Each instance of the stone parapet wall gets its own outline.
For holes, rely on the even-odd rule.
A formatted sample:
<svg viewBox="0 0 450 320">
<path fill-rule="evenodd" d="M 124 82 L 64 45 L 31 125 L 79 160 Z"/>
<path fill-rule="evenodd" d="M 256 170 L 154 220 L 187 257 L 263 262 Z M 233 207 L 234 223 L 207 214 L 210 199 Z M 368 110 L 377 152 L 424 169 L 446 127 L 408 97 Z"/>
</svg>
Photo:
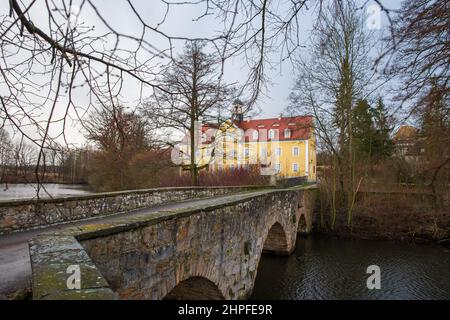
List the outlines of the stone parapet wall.
<svg viewBox="0 0 450 320">
<path fill-rule="evenodd" d="M 261 187 L 249 186 L 241 186 L 237 187 L 193 187 L 145 189 L 115 192 L 101 193 L 87 195 L 35 200 L 26 200 L 0 201 L 0 234 L 21 230 L 35 228 L 46 225 L 55 224 L 113 214 L 145 207 L 150 207 L 166 203 L 192 199 L 202 198 L 239 192 L 261 189 Z"/>
</svg>

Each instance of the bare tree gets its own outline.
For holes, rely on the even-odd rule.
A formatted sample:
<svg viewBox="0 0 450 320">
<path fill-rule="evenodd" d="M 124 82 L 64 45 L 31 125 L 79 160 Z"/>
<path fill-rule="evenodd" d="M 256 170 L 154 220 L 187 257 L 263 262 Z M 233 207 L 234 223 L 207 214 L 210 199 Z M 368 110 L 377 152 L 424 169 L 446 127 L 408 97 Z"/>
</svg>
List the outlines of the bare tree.
<svg viewBox="0 0 450 320">
<path fill-rule="evenodd" d="M 429 184 L 436 200 L 438 198 L 436 185 L 439 184 L 442 191 L 447 192 L 447 186 L 449 181 L 448 172 L 450 161 L 450 111 L 449 107 L 450 99 L 448 95 L 444 89 L 435 84 L 419 101 L 414 110 L 414 114 L 418 119 L 421 130 L 420 135 L 423 140 L 424 155 L 426 160 L 422 166 L 429 169 Z M 447 168 L 447 176 L 444 175 L 440 180 L 440 173 L 445 171 Z"/>
<path fill-rule="evenodd" d="M 114 94 L 118 95 L 125 78 L 136 80 L 139 87 L 150 87 L 165 91 L 155 80 L 155 76 L 159 71 L 154 62 L 161 58 L 173 58 L 174 42 L 188 40 L 205 40 L 215 48 L 223 63 L 232 56 L 243 55 L 250 71 L 246 85 L 251 86 L 255 101 L 263 84 L 267 54 L 273 51 L 281 52 L 280 60 L 287 59 L 300 46 L 299 33 L 301 29 L 299 18 L 301 12 L 308 9 L 308 3 L 315 4 L 322 1 L 293 1 L 280 7 L 279 3 L 271 1 L 236 0 L 230 1 L 160 1 L 166 8 L 166 13 L 158 23 L 150 23 L 136 5 L 129 0 L 113 4 L 128 11 L 141 29 L 140 35 L 121 33 L 117 22 L 108 18 L 105 8 L 97 5 L 92 0 L 68 1 L 22 2 L 11 0 L 1 16 L 0 33 L 2 56 L 1 74 L 2 84 L 7 91 L 2 96 L 3 118 L 9 121 L 20 131 L 19 124 L 25 120 L 39 128 L 45 139 L 49 136 L 45 124 L 50 121 L 39 122 L 30 111 L 42 108 L 42 99 L 53 110 L 56 104 L 64 104 L 58 98 L 65 95 L 66 115 L 72 110 L 76 114 L 81 115 L 87 107 L 101 98 L 110 98 L 99 93 L 100 89 L 115 89 Z M 173 7 L 195 6 L 199 12 L 196 22 L 200 23 L 211 15 L 220 18 L 223 28 L 209 37 L 192 38 L 169 34 L 162 30 Z M 85 87 L 90 96 L 90 102 L 83 106 L 75 99 L 74 91 L 81 87 Z M 92 16 L 89 24 L 83 22 L 83 11 Z M 46 120 L 57 121 L 51 111 Z M 163 40 L 157 45 L 151 41 L 156 37 Z M 30 75 L 39 75 L 41 81 Z M 64 122 L 65 118 L 57 120 Z"/>
<path fill-rule="evenodd" d="M 10 169 L 11 163 L 13 158 L 12 149 L 12 142 L 9 135 L 7 131 L 2 128 L 0 128 L 0 182 L 4 182 L 9 169 Z"/>
<path fill-rule="evenodd" d="M 14 172 L 15 178 L 19 181 L 28 181 L 30 174 L 32 174 L 34 165 L 36 164 L 37 149 L 36 147 L 22 140 L 18 143 L 14 143 L 14 154 L 15 168 Z"/>
<path fill-rule="evenodd" d="M 449 94 L 450 68 L 450 60 L 449 56 L 450 46 L 450 30 L 449 26 L 450 14 L 450 2 L 443 0 L 409 0 L 404 2 L 393 20 L 392 29 L 393 31 L 387 39 L 387 50 L 376 60 L 377 64 L 381 64 L 386 74 L 400 79 L 401 83 L 397 90 L 397 97 L 402 102 L 413 102 L 409 115 L 413 112 L 416 105 L 416 101 L 426 95 L 432 93 L 437 97 Z M 435 88 L 440 88 L 440 93 Z"/>
<path fill-rule="evenodd" d="M 338 183 L 341 194 L 346 196 L 348 203 L 346 208 L 351 208 L 353 199 L 355 185 L 354 178 L 354 168 L 353 131 L 352 126 L 353 110 L 358 99 L 363 99 L 374 90 L 375 74 L 371 71 L 372 63 L 369 58 L 369 51 L 373 44 L 365 28 L 365 16 L 357 8 L 355 2 L 349 1 L 344 3 L 333 3 L 327 6 L 321 13 L 312 34 L 309 48 L 310 60 L 299 58 L 298 65 L 299 74 L 290 97 L 290 111 L 309 113 L 315 116 L 315 130 L 323 148 L 333 155 L 333 173 L 338 179 Z"/>
<path fill-rule="evenodd" d="M 19 1 L 11 0 L 0 10 L 0 86 L 2 93 L 0 97 L 0 118 L 8 127 L 24 136 L 30 142 L 40 148 L 37 159 L 36 178 L 44 167 L 44 150 L 50 148 L 54 140 L 62 140 L 67 146 L 66 129 L 72 120 L 83 122 L 91 107 L 111 105 L 117 97 L 123 93 L 124 83 L 135 88 L 139 99 L 156 89 L 160 92 L 174 91 L 170 88 L 160 86 L 156 76 L 174 56 L 174 44 L 190 40 L 205 40 L 216 52 L 222 65 L 220 76 L 224 73 L 225 61 L 232 57 L 241 56 L 249 71 L 241 87 L 241 93 L 248 88 L 251 96 L 249 106 L 257 99 L 266 79 L 266 65 L 270 62 L 268 56 L 270 52 L 281 52 L 280 61 L 288 59 L 300 45 L 299 33 L 301 29 L 299 18 L 301 12 L 308 9 L 307 5 L 321 4 L 319 0 L 291 1 L 280 6 L 276 1 L 232 0 L 161 1 L 152 5 L 166 6 L 165 14 L 159 22 L 149 21 L 140 7 L 129 0 L 108 4 L 108 9 L 127 10 L 140 32 L 123 33 L 119 21 L 111 19 L 105 7 L 90 0 Z M 183 7 L 196 7 L 199 13 L 194 22 L 201 24 L 211 16 L 219 19 L 222 28 L 203 37 L 190 37 L 170 34 L 163 29 L 170 19 L 170 12 Z"/>
<path fill-rule="evenodd" d="M 125 34 L 116 30 L 116 26 L 105 17 L 105 13 L 92 1 L 30 1 L 26 3 L 10 0 L 9 11 L 0 13 L 0 85 L 2 93 L 0 97 L 1 106 L 0 117 L 10 128 L 24 136 L 39 148 L 35 173 L 39 183 L 40 171 L 45 170 L 45 149 L 51 149 L 56 139 L 62 140 L 68 146 L 65 129 L 75 121 L 84 121 L 84 116 L 92 106 L 109 105 L 113 99 L 122 93 L 124 81 L 134 81 L 138 93 L 158 86 L 154 78 L 156 73 L 149 61 L 158 57 L 164 57 L 171 48 L 158 49 L 147 40 L 147 33 L 158 34 L 170 42 L 173 39 L 156 28 L 142 24 L 144 29 L 140 36 Z M 83 22 L 83 11 L 94 12 L 94 26 Z M 130 1 L 124 2 L 130 10 L 135 13 L 136 19 L 140 17 Z M 57 128 L 60 133 L 51 135 L 51 128 Z M 78 97 L 87 95 L 87 101 Z M 95 26 L 102 31 L 95 31 Z"/>
<path fill-rule="evenodd" d="M 98 151 L 92 160 L 93 171 L 90 174 L 96 179 L 100 176 L 104 177 L 103 181 L 96 181 L 96 186 L 101 186 L 102 189 L 125 189 L 132 184 L 131 177 L 126 176 L 128 171 L 134 157 L 141 152 L 150 149 L 150 136 L 151 132 L 148 128 L 148 123 L 145 118 L 132 111 L 128 111 L 122 106 L 115 106 L 107 109 L 103 108 L 90 114 L 90 119 L 85 121 L 86 138 L 97 146 Z"/>
<path fill-rule="evenodd" d="M 232 86 L 224 84 L 220 81 L 220 62 L 215 55 L 204 52 L 205 42 L 186 42 L 184 52 L 163 72 L 162 83 L 176 93 L 169 93 L 157 90 L 145 105 L 143 111 L 156 128 L 177 130 L 183 135 L 187 133 L 188 151 L 184 156 L 189 157 L 189 165 L 182 165 L 183 169 L 190 171 L 193 185 L 198 185 L 198 175 L 200 168 L 198 150 L 200 144 L 199 129 L 199 121 L 212 122 L 218 123 L 231 98 Z M 173 146 L 170 140 L 165 138 L 165 142 Z"/>
<path fill-rule="evenodd" d="M 417 116 L 419 124 L 422 128 L 422 133 L 426 141 L 426 149 L 428 161 L 432 165 L 430 185 L 435 196 L 436 192 L 435 184 L 439 173 L 449 164 L 448 117 L 450 69 L 450 30 L 449 26 L 450 14 L 450 2 L 443 0 L 412 0 L 403 2 L 400 9 L 392 22 L 392 32 L 386 40 L 389 48 L 377 59 L 376 63 L 383 66 L 383 69 L 388 76 L 400 79 L 396 97 L 400 102 L 400 108 L 407 104 L 405 120 L 412 115 Z"/>
</svg>

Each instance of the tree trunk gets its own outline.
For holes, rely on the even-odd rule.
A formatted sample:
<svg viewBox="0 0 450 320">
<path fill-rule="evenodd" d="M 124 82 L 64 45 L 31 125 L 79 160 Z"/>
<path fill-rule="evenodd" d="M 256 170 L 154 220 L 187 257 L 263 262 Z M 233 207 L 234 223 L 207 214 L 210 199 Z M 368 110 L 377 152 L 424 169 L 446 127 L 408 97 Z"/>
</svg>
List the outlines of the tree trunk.
<svg viewBox="0 0 450 320">
<path fill-rule="evenodd" d="M 197 186 L 199 185 L 198 170 L 198 168 L 196 162 L 196 135 L 195 118 L 192 114 L 191 116 L 190 135 L 190 168 L 192 185 Z"/>
</svg>

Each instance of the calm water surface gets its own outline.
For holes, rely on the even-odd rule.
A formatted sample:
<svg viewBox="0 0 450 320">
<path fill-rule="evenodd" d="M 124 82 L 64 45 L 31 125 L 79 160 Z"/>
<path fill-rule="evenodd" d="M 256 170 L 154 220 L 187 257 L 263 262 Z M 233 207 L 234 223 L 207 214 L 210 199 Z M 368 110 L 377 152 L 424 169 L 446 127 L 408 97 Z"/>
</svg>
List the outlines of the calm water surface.
<svg viewBox="0 0 450 320">
<path fill-rule="evenodd" d="M 323 236 L 316 236 L 305 238 L 298 238 L 295 252 L 289 257 L 263 255 L 259 267 L 252 299 L 446 299 L 450 299 L 450 253 L 442 248 L 425 245 L 397 243 L 384 241 L 351 240 L 330 238 Z M 368 265 L 378 265 L 381 270 L 381 290 L 367 290 L 366 281 L 370 275 L 365 273 Z"/>
<path fill-rule="evenodd" d="M 0 200 L 9 200 L 20 199 L 35 198 L 37 194 L 37 184 L 0 184 Z M 41 184 L 45 187 L 46 193 L 43 188 L 40 191 L 40 198 L 49 198 L 49 194 L 53 197 L 78 195 L 89 194 L 90 192 L 86 190 L 86 186 L 82 185 L 60 184 Z"/>
</svg>

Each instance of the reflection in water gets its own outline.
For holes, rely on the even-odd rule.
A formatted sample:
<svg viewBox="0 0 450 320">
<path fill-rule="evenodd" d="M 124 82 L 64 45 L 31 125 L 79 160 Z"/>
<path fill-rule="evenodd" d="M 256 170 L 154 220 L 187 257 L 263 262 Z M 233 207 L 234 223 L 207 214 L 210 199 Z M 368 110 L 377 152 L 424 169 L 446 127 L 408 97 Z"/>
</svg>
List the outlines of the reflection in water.
<svg viewBox="0 0 450 320">
<path fill-rule="evenodd" d="M 7 200 L 22 199 L 35 198 L 37 193 L 37 184 L 0 184 L 0 200 Z M 52 197 L 56 197 L 78 195 L 89 194 L 90 192 L 82 188 L 87 187 L 83 185 L 69 184 L 55 184 L 45 183 L 41 185 L 43 185 L 47 191 Z M 42 189 L 40 191 L 40 198 L 49 198 L 48 194 Z"/>
<path fill-rule="evenodd" d="M 354 240 L 330 238 L 323 235 L 305 238 L 298 237 L 295 253 L 288 257 L 269 255 L 263 255 L 259 266 L 252 299 L 450 299 L 450 254 L 441 248 L 427 245 L 419 245 L 381 241 Z M 365 272 L 369 265 L 378 265 L 381 270 L 381 290 L 369 290 L 366 286 L 366 280 L 370 275 Z"/>
</svg>

